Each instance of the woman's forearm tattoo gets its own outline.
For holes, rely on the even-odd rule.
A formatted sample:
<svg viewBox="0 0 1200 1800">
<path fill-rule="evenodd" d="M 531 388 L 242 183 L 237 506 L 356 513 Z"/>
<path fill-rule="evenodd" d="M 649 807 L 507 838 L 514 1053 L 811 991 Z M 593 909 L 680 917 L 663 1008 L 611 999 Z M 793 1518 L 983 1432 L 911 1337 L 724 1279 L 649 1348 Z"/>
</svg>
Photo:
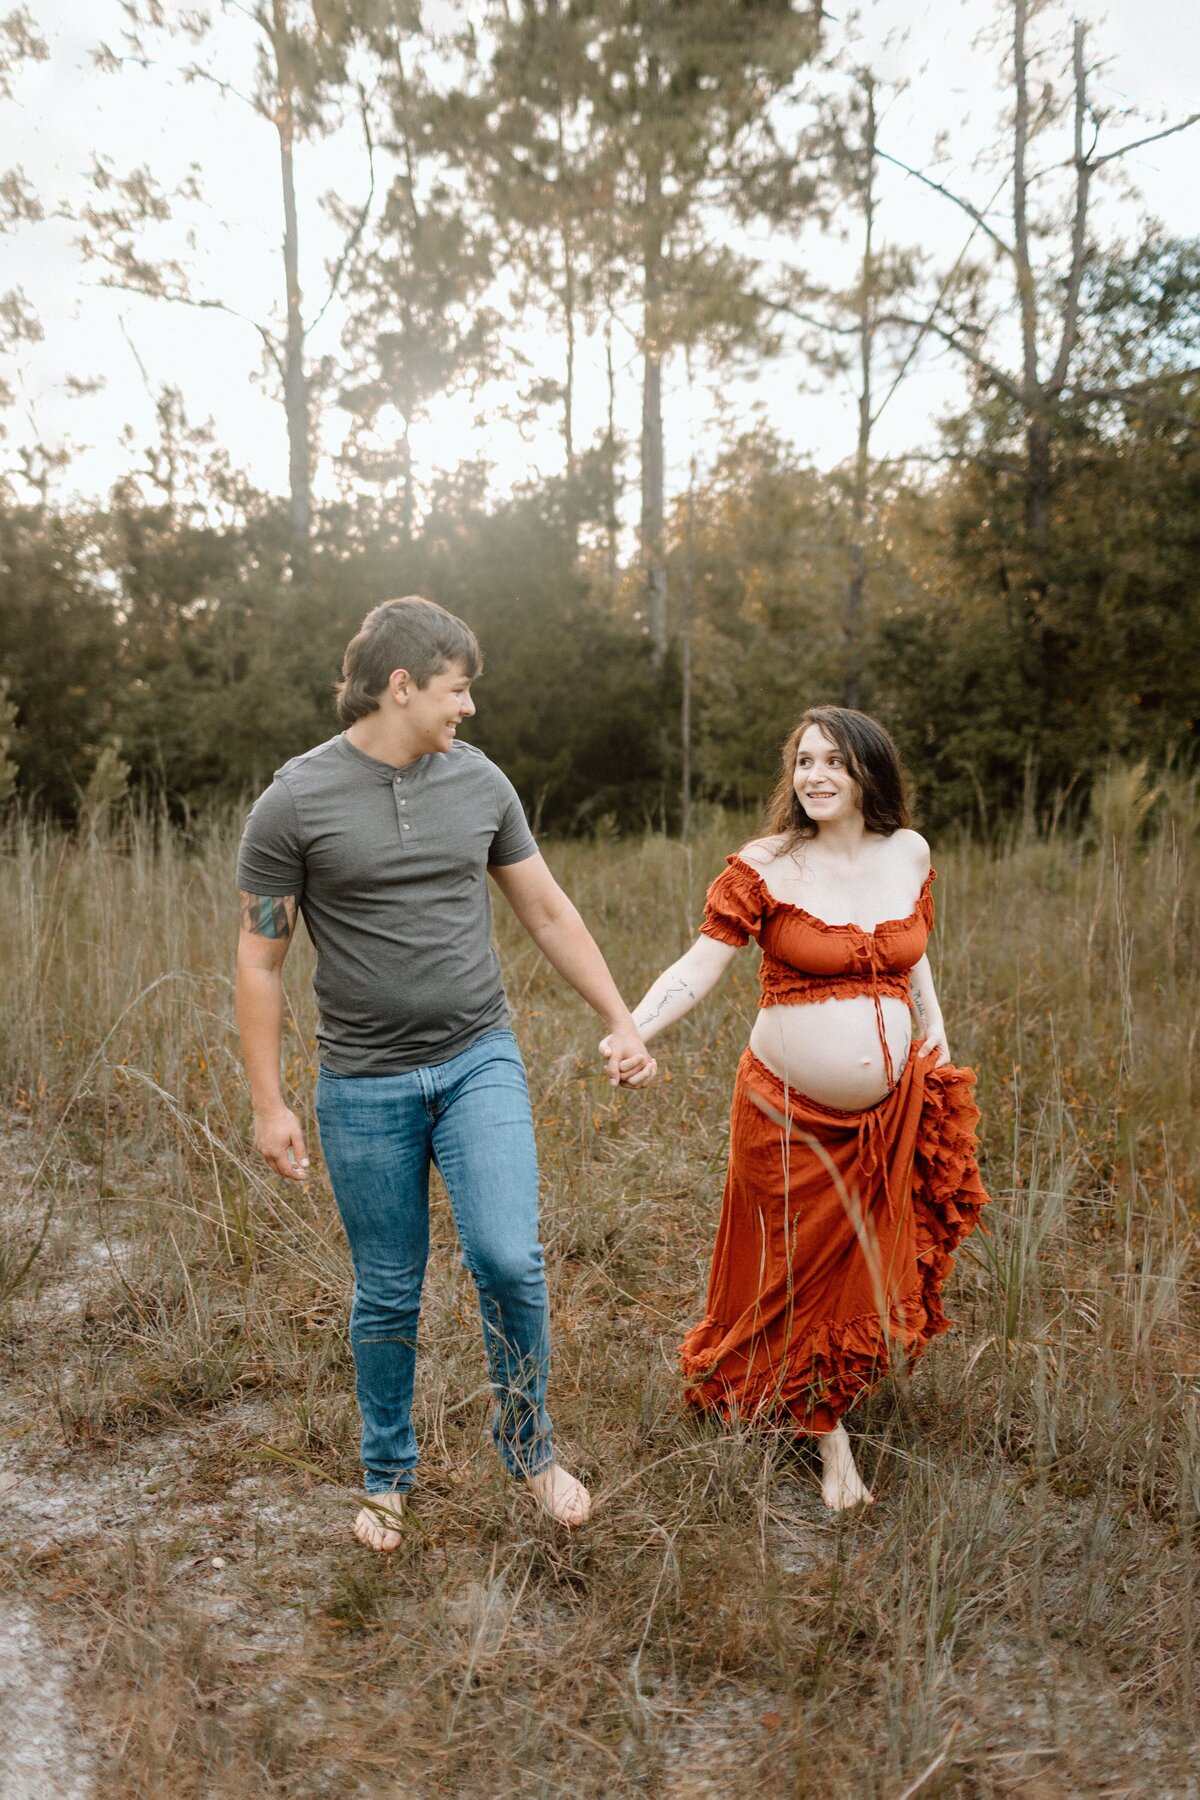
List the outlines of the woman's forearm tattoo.
<svg viewBox="0 0 1200 1800">
<path fill-rule="evenodd" d="M 694 1003 L 696 996 L 693 989 L 681 978 L 672 986 L 666 989 L 655 1007 L 647 1009 L 643 1015 L 635 1020 L 640 1030 L 657 1022 L 676 998 L 685 997 Z"/>
<path fill-rule="evenodd" d="M 249 933 L 271 939 L 283 939 L 291 936 L 295 902 L 293 897 L 261 896 L 242 893 L 242 919 L 244 927 Z"/>
</svg>

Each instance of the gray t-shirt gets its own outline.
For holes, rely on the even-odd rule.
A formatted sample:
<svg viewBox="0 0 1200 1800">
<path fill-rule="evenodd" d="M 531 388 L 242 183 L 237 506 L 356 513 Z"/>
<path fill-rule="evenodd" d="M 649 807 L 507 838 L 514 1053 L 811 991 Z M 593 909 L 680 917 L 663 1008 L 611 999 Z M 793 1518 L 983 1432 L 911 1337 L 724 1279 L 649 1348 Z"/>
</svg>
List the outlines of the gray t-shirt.
<svg viewBox="0 0 1200 1800">
<path fill-rule="evenodd" d="M 322 1066 L 340 1075 L 387 1075 L 448 1061 L 485 1033 L 507 1025 L 508 1010 L 491 932 L 487 869 L 524 861 L 537 851 L 516 793 L 506 776 L 477 748 L 457 741 L 448 753 L 431 753 L 398 770 L 361 752 L 341 734 L 285 764 L 253 807 L 240 844 L 237 886 L 257 895 L 296 895 L 317 954 L 314 982 L 320 1017 L 318 1036 Z"/>
</svg>

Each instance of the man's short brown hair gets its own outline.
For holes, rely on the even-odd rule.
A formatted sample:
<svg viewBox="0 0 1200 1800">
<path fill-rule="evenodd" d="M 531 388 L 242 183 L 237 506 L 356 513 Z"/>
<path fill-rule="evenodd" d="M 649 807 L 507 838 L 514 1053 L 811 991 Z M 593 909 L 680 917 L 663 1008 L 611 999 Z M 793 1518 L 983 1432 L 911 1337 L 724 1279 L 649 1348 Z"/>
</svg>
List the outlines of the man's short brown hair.
<svg viewBox="0 0 1200 1800">
<path fill-rule="evenodd" d="M 346 726 L 374 711 L 393 671 L 405 668 L 419 689 L 452 664 L 460 664 L 472 680 L 482 671 L 482 652 L 473 631 L 460 619 L 437 604 L 415 595 L 382 602 L 368 613 L 358 633 L 347 646 L 343 662 L 344 679 L 335 686 L 338 717 Z"/>
</svg>

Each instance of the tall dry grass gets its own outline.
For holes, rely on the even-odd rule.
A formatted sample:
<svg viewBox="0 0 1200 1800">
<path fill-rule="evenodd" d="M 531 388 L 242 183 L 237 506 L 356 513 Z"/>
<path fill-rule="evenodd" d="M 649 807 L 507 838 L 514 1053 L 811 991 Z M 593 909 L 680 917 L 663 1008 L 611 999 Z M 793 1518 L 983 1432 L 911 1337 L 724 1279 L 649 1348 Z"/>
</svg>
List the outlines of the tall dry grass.
<svg viewBox="0 0 1200 1800">
<path fill-rule="evenodd" d="M 961 843 L 938 854 L 936 966 L 956 1059 L 978 1068 L 991 1231 L 961 1253 L 948 1304 L 956 1325 L 907 1380 L 886 1384 L 850 1421 L 879 1504 L 837 1523 L 821 1511 L 810 1454 L 780 1438 L 696 1423 L 680 1414 L 673 1347 L 700 1305 L 720 1192 L 729 1083 L 757 999 L 751 958 L 664 1046 L 664 1079 L 649 1096 L 615 1096 L 596 1078 L 596 1027 L 505 915 L 496 923 L 538 1118 L 547 1256 L 556 1326 L 553 1408 L 566 1455 L 592 1478 L 596 1522 L 569 1542 L 538 1520 L 493 1466 L 474 1301 L 439 1196 L 420 1357 L 422 1486 L 410 1536 L 390 1561 L 368 1559 L 344 1533 L 358 1437 L 344 1322 L 349 1265 L 322 1173 L 301 1193 L 263 1175 L 247 1148 L 247 1108 L 232 1029 L 234 822 L 207 825 L 187 844 L 141 821 L 72 842 L 18 822 L 3 846 L 0 1075 L 25 1173 L 5 1181 L 0 1273 L 8 1380 L 1 1426 L 28 1478 L 79 1496 L 47 1544 L 12 1538 L 3 1559 L 78 1667 L 77 1695 L 107 1795 L 848 1795 L 1195 1793 L 1200 1348 L 1195 1251 L 1200 1166 L 1192 1069 L 1199 1021 L 1197 793 L 1178 775 L 1116 770 L 1080 834 L 1019 828 L 998 848 Z M 551 847 L 550 858 L 632 993 L 691 937 L 706 884 L 742 833 L 737 820 L 709 815 L 689 848 L 660 838 Z M 304 942 L 288 961 L 287 1085 L 310 1130 L 315 1037 Z"/>
</svg>

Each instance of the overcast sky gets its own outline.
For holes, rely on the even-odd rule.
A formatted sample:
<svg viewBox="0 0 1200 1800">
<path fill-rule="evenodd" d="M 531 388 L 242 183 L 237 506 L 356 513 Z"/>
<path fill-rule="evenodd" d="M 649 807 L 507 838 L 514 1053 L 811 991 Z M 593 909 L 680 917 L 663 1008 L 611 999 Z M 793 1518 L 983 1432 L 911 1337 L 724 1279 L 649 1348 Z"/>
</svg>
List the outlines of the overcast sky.
<svg viewBox="0 0 1200 1800">
<path fill-rule="evenodd" d="M 244 108 L 204 86 L 185 86 L 168 65 L 107 76 L 94 69 L 90 53 L 101 38 L 117 43 L 121 21 L 117 0 L 40 0 L 33 12 L 51 48 L 50 62 L 23 70 L 12 102 L 0 103 L 1 167 L 20 162 L 49 207 L 81 204 L 93 153 L 103 153 L 119 171 L 145 161 L 168 187 L 196 163 L 206 203 L 194 212 L 196 290 L 219 295 L 251 317 L 266 317 L 278 302 L 281 224 L 274 134 Z M 6 264 L 0 290 L 19 283 L 42 318 L 46 339 L 24 362 L 8 447 L 32 440 L 68 444 L 74 452 L 60 494 L 100 495 L 131 460 L 122 433 L 142 444 L 153 437 L 152 396 L 164 382 L 181 386 L 192 422 L 210 419 L 234 463 L 277 492 L 287 484 L 282 408 L 260 385 L 258 336 L 247 323 L 103 291 L 72 245 L 73 226 L 52 218 L 1 241 Z M 971 164 L 996 136 L 1003 105 L 996 52 L 976 41 L 997 10 L 993 0 L 868 0 L 853 27 L 846 14 L 830 31 L 856 37 L 856 57 L 906 89 L 888 105 L 879 141 L 914 166 L 929 166 L 939 129 L 950 135 L 938 179 L 982 202 L 995 186 Z M 1108 60 L 1092 91 L 1098 104 L 1139 110 L 1153 120 L 1183 117 L 1194 108 L 1200 57 L 1200 4 L 1195 0 L 1116 0 L 1108 9 L 1080 0 L 1092 50 Z M 826 468 L 849 453 L 855 424 L 849 390 L 818 382 L 798 359 L 784 359 L 722 386 L 727 417 L 764 417 Z M 530 435 L 504 424 L 478 429 L 479 401 L 442 403 L 416 440 L 424 473 L 484 453 L 493 460 L 498 489 L 560 464 L 554 418 Z M 961 376 L 950 354 L 928 354 L 891 401 L 876 433 L 876 453 L 889 456 L 930 443 L 938 413 L 962 398 Z M 1154 213 L 1176 234 L 1195 232 L 1199 127 L 1139 151 L 1125 166 Z M 881 180 L 883 239 L 922 246 L 936 263 L 954 258 L 970 228 L 962 213 L 892 170 Z M 682 364 L 674 358 L 667 379 L 669 483 L 683 481 L 691 429 L 703 456 L 716 444 L 709 394 L 687 394 Z M 297 160 L 302 195 L 335 187 L 350 201 L 365 193 L 365 158 L 350 133 L 344 143 L 301 148 Z M 599 345 L 583 346 L 576 441 L 586 445 L 602 424 L 605 401 L 602 355 Z M 310 207 L 304 222 L 306 304 L 311 311 L 334 240 Z M 630 336 L 620 343 L 622 427 L 636 449 L 639 408 L 637 345 Z M 801 251 L 816 277 L 846 268 L 847 247 L 811 237 Z M 1136 230 L 1136 208 L 1113 193 L 1101 198 L 1099 219 L 1114 233 Z M 231 73 L 245 78 L 245 28 L 235 21 L 221 27 Z M 338 356 L 341 316 L 335 303 L 312 342 L 313 353 Z M 525 347 L 560 376 L 561 346 L 531 331 Z M 71 399 L 66 377 L 103 381 L 95 397 Z M 1103 148 L 1142 135 L 1137 125 L 1107 127 Z M 326 462 L 317 487 L 329 493 L 333 477 Z M 335 414 L 325 435 L 335 443 L 342 421 Z M 168 233 L 153 248 L 178 248 Z"/>
</svg>

